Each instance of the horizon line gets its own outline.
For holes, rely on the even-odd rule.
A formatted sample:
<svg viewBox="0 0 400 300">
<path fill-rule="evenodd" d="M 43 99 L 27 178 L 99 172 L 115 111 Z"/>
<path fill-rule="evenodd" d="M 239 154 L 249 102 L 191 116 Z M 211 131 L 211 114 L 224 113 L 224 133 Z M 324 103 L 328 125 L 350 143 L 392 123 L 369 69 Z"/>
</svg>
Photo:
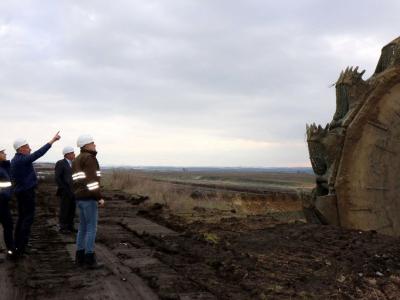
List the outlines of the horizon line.
<svg viewBox="0 0 400 300">
<path fill-rule="evenodd" d="M 192 165 L 188 166 L 172 165 L 122 165 L 118 164 L 114 165 L 110 164 L 103 164 L 102 167 L 114 167 L 119 168 L 117 167 L 138 168 L 216 168 L 220 169 L 229 168 L 234 168 L 238 169 L 242 168 L 253 169 L 312 169 L 312 167 L 310 166 L 255 166 L 210 166 L 212 165 L 204 166 L 200 166 Z M 37 162 L 34 164 L 55 164 L 55 162 Z"/>
</svg>

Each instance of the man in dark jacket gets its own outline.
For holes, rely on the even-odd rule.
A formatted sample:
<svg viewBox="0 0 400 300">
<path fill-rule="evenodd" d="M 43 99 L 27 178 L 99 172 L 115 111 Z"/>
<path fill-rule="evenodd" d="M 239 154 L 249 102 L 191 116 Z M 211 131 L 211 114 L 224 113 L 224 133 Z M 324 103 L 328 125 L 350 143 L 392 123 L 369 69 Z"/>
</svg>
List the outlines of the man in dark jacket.
<svg viewBox="0 0 400 300">
<path fill-rule="evenodd" d="M 10 177 L 10 161 L 6 160 L 6 156 L 5 149 L 0 149 L 0 222 L 3 226 L 4 237 L 4 241 L 7 248 L 7 254 L 9 257 L 13 257 L 15 253 L 15 248 L 13 236 L 13 222 L 11 212 L 9 206 L 9 202 L 11 198 L 12 188 Z"/>
<path fill-rule="evenodd" d="M 100 190 L 100 180 L 101 174 L 98 161 L 96 157 L 97 153 L 93 138 L 89 135 L 83 135 L 78 138 L 77 144 L 80 149 L 80 153 L 74 161 L 72 166 L 73 172 L 72 176 L 74 191 L 80 215 L 80 220 L 77 239 L 76 264 L 80 266 L 84 265 L 88 268 L 92 269 L 101 267 L 103 265 L 98 263 L 94 252 L 98 217 L 98 204 L 103 207 L 104 203 Z"/>
<path fill-rule="evenodd" d="M 29 241 L 31 229 L 34 220 L 35 208 L 35 190 L 38 182 L 36 173 L 33 167 L 33 162 L 43 156 L 51 148 L 52 144 L 60 139 L 59 131 L 50 141 L 38 150 L 31 154 L 31 149 L 28 143 L 25 139 L 17 139 L 14 143 L 14 148 L 17 152 L 11 162 L 11 178 L 15 186 L 14 189 L 17 200 L 18 214 L 18 218 L 15 231 L 15 243 L 17 255 L 21 255 L 26 253 L 26 247 Z"/>
<path fill-rule="evenodd" d="M 55 166 L 55 179 L 58 187 L 57 190 L 57 195 L 60 199 L 59 222 L 59 229 L 61 233 L 66 233 L 66 234 L 75 232 L 74 225 L 74 220 L 76 207 L 72 184 L 72 162 L 75 158 L 75 155 L 73 147 L 67 146 L 63 150 L 64 159 L 58 161 Z"/>
</svg>

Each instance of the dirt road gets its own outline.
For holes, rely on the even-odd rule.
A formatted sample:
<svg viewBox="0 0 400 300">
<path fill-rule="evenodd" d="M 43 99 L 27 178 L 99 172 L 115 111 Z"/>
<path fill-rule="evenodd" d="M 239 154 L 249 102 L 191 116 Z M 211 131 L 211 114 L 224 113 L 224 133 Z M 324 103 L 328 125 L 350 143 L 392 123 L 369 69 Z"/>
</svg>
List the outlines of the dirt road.
<svg viewBox="0 0 400 300">
<path fill-rule="evenodd" d="M 189 282 L 174 270 L 154 257 L 155 247 L 147 246 L 141 235 L 145 232 L 155 236 L 177 235 L 177 233 L 164 227 L 136 215 L 138 209 L 128 201 L 126 195 L 106 191 L 107 209 L 101 210 L 96 249 L 99 260 L 105 263 L 106 268 L 94 271 L 88 271 L 80 269 L 74 266 L 73 261 L 75 250 L 73 237 L 57 233 L 57 221 L 56 216 L 57 202 L 54 185 L 46 183 L 41 183 L 38 193 L 38 204 L 35 222 L 32 230 L 31 247 L 31 254 L 16 263 L 8 261 L 0 264 L 1 286 L 1 299 L 54 299 L 156 299 L 160 298 L 205 299 L 214 299 L 211 295 Z M 176 289 L 177 284 L 185 287 Z"/>
<path fill-rule="evenodd" d="M 89 271 L 76 268 L 73 263 L 74 247 L 74 237 L 57 233 L 56 218 L 57 202 L 54 184 L 43 182 L 38 192 L 38 207 L 32 235 L 32 253 L 16 263 L 7 261 L 0 264 L 0 299 L 205 299 L 398 299 L 400 295 L 400 240 L 370 232 L 351 231 L 329 226 L 319 226 L 300 223 L 284 224 L 270 217 L 256 216 L 245 218 L 227 217 L 214 224 L 202 222 L 187 222 L 159 206 L 145 208 L 135 205 L 128 195 L 114 191 L 106 191 L 107 207 L 101 210 L 96 249 L 99 259 L 107 265 L 103 270 Z"/>
</svg>

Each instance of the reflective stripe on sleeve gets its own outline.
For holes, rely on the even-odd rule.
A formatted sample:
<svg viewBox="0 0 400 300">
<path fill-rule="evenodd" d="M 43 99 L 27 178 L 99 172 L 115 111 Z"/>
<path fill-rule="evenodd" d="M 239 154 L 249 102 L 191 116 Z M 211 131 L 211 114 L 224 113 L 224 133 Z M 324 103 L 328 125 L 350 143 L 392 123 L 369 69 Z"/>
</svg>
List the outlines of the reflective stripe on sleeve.
<svg viewBox="0 0 400 300">
<path fill-rule="evenodd" d="M 101 171 L 96 171 L 96 175 L 99 177 L 101 177 Z"/>
<path fill-rule="evenodd" d="M 8 181 L 6 182 L 0 182 L 0 188 L 7 188 L 12 186 L 12 183 Z"/>
<path fill-rule="evenodd" d="M 90 190 L 94 190 L 99 188 L 100 187 L 99 182 L 92 182 L 94 183 L 87 184 L 87 188 Z"/>
<path fill-rule="evenodd" d="M 72 176 L 72 178 L 75 182 L 77 180 L 86 178 L 86 176 L 84 172 L 76 172 L 78 173 L 74 173 Z"/>
</svg>

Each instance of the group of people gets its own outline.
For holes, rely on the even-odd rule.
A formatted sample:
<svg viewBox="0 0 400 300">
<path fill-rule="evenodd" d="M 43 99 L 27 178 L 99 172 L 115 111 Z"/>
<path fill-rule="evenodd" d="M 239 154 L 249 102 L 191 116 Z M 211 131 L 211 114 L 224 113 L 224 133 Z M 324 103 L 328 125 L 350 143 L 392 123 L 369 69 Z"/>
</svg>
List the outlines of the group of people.
<svg viewBox="0 0 400 300">
<path fill-rule="evenodd" d="M 79 155 L 75 157 L 74 148 L 69 146 L 63 149 L 64 158 L 56 163 L 55 170 L 55 179 L 58 187 L 57 194 L 60 198 L 59 229 L 61 233 L 75 233 L 74 220 L 76 205 L 79 210 L 79 225 L 76 240 L 76 254 L 75 263 L 79 266 L 84 266 L 90 269 L 103 267 L 96 258 L 94 249 L 97 229 L 98 211 L 98 206 L 105 206 L 100 190 L 100 183 L 101 171 L 96 157 L 97 153 L 94 139 L 89 135 L 80 135 L 77 141 L 77 145 L 80 149 Z M 35 214 L 36 199 L 36 189 L 39 181 L 32 163 L 46 154 L 55 142 L 61 138 L 58 132 L 51 140 L 35 152 L 31 153 L 31 149 L 26 139 L 16 139 L 13 145 L 16 152 L 11 161 L 7 160 L 5 149 L 0 147 L 0 222 L 3 226 L 5 244 L 7 248 L 7 257 L 11 259 L 18 259 L 23 256 L 30 253 L 28 245 Z M 14 232 L 12 216 L 9 203 L 14 193 L 17 203 L 18 217 Z"/>
</svg>

